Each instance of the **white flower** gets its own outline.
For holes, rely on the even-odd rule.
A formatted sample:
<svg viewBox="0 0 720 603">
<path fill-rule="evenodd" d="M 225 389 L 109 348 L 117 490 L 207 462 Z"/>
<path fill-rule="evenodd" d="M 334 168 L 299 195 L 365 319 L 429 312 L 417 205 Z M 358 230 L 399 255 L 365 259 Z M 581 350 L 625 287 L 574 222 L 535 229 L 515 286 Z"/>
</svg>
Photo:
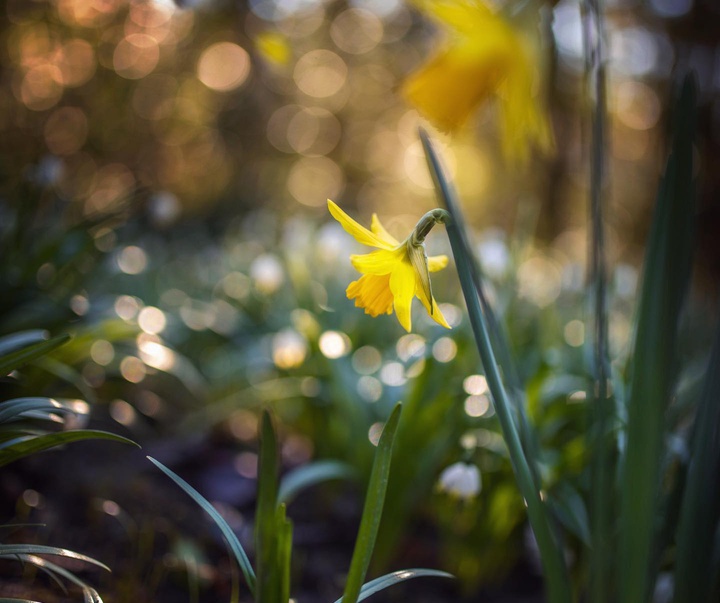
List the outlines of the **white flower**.
<svg viewBox="0 0 720 603">
<path fill-rule="evenodd" d="M 474 465 L 462 462 L 457 462 L 444 469 L 439 478 L 437 486 L 439 490 L 464 500 L 468 500 L 476 496 L 481 490 L 481 477 L 479 469 Z"/>
</svg>

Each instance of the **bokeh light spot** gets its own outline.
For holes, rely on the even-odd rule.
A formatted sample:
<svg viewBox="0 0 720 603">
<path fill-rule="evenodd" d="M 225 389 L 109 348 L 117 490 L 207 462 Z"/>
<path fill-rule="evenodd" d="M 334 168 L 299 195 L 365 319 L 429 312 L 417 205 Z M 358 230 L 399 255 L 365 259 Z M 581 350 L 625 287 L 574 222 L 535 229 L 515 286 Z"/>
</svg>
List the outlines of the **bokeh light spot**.
<svg viewBox="0 0 720 603">
<path fill-rule="evenodd" d="M 150 35 L 139 33 L 135 33 L 127 36 L 118 43 L 113 54 L 113 67 L 118 74 L 127 79 L 135 80 L 145 77 L 153 71 L 158 63 L 160 55 L 159 45 L 156 39 Z"/>
<path fill-rule="evenodd" d="M 164 312 L 157 307 L 147 306 L 140 311 L 138 317 L 138 324 L 145 333 L 152 334 L 156 334 L 161 332 L 165 329 L 166 323 L 166 317 Z"/>
<path fill-rule="evenodd" d="M 250 74 L 251 68 L 250 58 L 247 52 L 239 45 L 229 42 L 220 42 L 207 47 L 201 55 L 197 67 L 197 78 L 210 89 L 218 91 L 228 91 L 236 89 L 244 83 Z"/>
<path fill-rule="evenodd" d="M 301 204 L 312 207 L 320 207 L 326 203 L 326 199 L 339 197 L 345 187 L 345 180 L 341 169 L 336 162 L 326 157 L 301 157 L 292 167 L 288 176 L 287 188 L 291 195 Z"/>
<path fill-rule="evenodd" d="M 351 54 L 361 54 L 371 51 L 383 38 L 383 26 L 381 20 L 371 12 L 361 9 L 351 8 L 340 13 L 334 20 L 330 29 L 331 36 L 335 44 L 342 50 Z"/>
<path fill-rule="evenodd" d="M 433 356 L 438 362 L 447 363 L 454 359 L 457 353 L 457 346 L 454 340 L 449 337 L 441 337 L 432 345 L 432 352 Z"/>
<path fill-rule="evenodd" d="M 298 60 L 293 75 L 295 81 L 299 89 L 309 96 L 316 98 L 325 98 L 333 95 L 340 91 L 347 79 L 348 68 L 343 59 L 329 50 L 319 49 L 308 52 Z"/>
<path fill-rule="evenodd" d="M 327 358 L 334 359 L 339 358 L 347 354 L 350 350 L 350 339 L 346 334 L 338 331 L 326 331 L 319 337 L 319 346 L 320 350 Z"/>
</svg>

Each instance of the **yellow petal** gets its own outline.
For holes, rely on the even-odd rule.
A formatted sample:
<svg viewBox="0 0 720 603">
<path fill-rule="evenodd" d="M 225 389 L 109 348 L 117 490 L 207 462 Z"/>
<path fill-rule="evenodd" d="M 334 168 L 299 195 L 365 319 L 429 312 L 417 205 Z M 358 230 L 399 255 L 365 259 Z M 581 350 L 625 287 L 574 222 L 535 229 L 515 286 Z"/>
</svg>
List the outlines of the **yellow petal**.
<svg viewBox="0 0 720 603">
<path fill-rule="evenodd" d="M 416 293 L 418 297 L 428 313 L 437 323 L 446 328 L 451 329 L 440 309 L 436 301 L 432 297 L 432 303 L 430 303 L 430 299 L 425 295 L 425 292 L 418 288 Z"/>
<path fill-rule="evenodd" d="M 280 33 L 270 31 L 266 31 L 257 35 L 255 39 L 255 46 L 260 55 L 266 60 L 271 63 L 279 65 L 287 65 L 291 57 L 292 53 L 288 39 Z"/>
<path fill-rule="evenodd" d="M 460 128 L 476 108 L 493 94 L 503 75 L 506 60 L 498 53 L 484 50 L 485 44 L 468 43 L 450 48 L 435 57 L 424 67 L 409 77 L 403 85 L 404 96 L 425 117 L 444 132 L 452 132 Z"/>
<path fill-rule="evenodd" d="M 390 251 L 382 249 L 366 254 L 359 255 L 355 254 L 350 256 L 351 262 L 355 269 L 364 274 L 382 275 L 389 274 L 394 270 L 398 263 L 402 261 L 405 254 L 403 247 Z"/>
<path fill-rule="evenodd" d="M 450 27 L 457 31 L 468 35 L 488 21 L 497 18 L 487 5 L 481 0 L 411 0 L 415 5 L 423 12 L 434 18 L 442 24 Z"/>
<path fill-rule="evenodd" d="M 387 242 L 389 244 L 393 246 L 398 246 L 399 242 L 386 230 L 379 220 L 377 214 L 373 213 L 371 223 L 371 231 L 380 238 Z"/>
<path fill-rule="evenodd" d="M 403 261 L 398 263 L 395 269 L 390 276 L 389 284 L 394 300 L 393 304 L 395 312 L 400 323 L 409 333 L 412 327 L 411 312 L 412 299 L 415 295 L 416 283 L 416 277 L 415 272 L 408 261 Z"/>
<path fill-rule="evenodd" d="M 393 307 L 393 296 L 389 287 L 390 274 L 381 276 L 371 275 L 364 275 L 358 280 L 351 283 L 346 290 L 346 294 L 349 299 L 355 299 L 355 306 L 364 308 L 366 313 L 374 317 L 383 314 L 391 314 Z"/>
<path fill-rule="evenodd" d="M 432 256 L 428 257 L 428 268 L 430 272 L 435 272 L 439 271 L 443 269 L 447 266 L 448 262 L 448 257 L 445 255 L 438 256 Z"/>
<path fill-rule="evenodd" d="M 328 199 L 328 208 L 331 214 L 341 225 L 346 231 L 362 244 L 389 250 L 395 246 L 389 244 L 372 232 L 359 224 L 351 218 L 332 201 Z"/>
</svg>

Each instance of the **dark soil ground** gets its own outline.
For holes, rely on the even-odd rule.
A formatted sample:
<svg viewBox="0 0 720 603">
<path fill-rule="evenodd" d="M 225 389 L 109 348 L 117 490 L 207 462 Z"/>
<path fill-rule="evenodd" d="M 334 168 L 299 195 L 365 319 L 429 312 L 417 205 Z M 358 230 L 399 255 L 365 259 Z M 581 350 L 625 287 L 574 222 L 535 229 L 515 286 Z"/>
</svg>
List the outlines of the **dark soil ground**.
<svg viewBox="0 0 720 603">
<path fill-rule="evenodd" d="M 87 442 L 33 456 L 4 468 L 0 491 L 2 523 L 36 524 L 4 532 L 3 542 L 44 544 L 74 550 L 100 560 L 112 568 L 112 574 L 77 561 L 52 558 L 96 588 L 106 603 L 198 603 L 231 601 L 234 581 L 239 584 L 240 601 L 251 601 L 220 534 L 206 514 L 144 457 L 149 454 L 175 470 L 218 507 L 252 557 L 252 520 L 255 496 L 255 480 L 241 477 L 233 467 L 234 452 L 206 443 L 173 440 L 135 451 L 118 444 Z M 341 596 L 344 577 L 352 552 L 362 504 L 361 492 L 351 485 L 338 483 L 309 490 L 298 497 L 287 510 L 294 526 L 292 597 L 298 603 L 331 603 Z M 462 600 L 489 603 L 542 603 L 542 581 L 523 560 L 500 584 L 467 596 L 453 580 L 419 578 L 391 588 L 372 597 L 376 603 L 411 600 L 417 603 L 436 603 Z M 82 592 L 70 587 L 67 592 L 43 574 L 10 560 L 0 562 L 0 597 L 24 598 L 51 603 L 82 601 Z M 404 545 L 392 569 L 437 567 L 435 538 L 431 526 L 415 525 L 410 545 Z"/>
</svg>

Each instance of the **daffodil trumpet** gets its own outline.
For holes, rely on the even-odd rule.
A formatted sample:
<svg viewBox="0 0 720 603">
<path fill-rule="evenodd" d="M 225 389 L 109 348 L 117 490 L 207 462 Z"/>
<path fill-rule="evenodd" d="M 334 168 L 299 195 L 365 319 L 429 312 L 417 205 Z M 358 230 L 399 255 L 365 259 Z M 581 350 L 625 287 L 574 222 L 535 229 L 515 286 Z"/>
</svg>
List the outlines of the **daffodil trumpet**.
<svg viewBox="0 0 720 603">
<path fill-rule="evenodd" d="M 410 234 L 403 242 L 398 242 L 381 224 L 377 216 L 373 213 L 370 230 L 358 224 L 332 201 L 328 200 L 330 214 L 359 242 L 377 249 L 369 254 L 350 255 L 351 263 L 363 275 L 347 287 L 346 294 L 349 299 L 354 299 L 356 307 L 360 307 L 373 317 L 395 312 L 401 325 L 410 333 L 412 327 L 411 310 L 413 298 L 417 297 L 434 320 L 446 328 L 450 327 L 433 297 L 429 274 L 445 267 L 448 262 L 447 256 L 427 256 L 424 241 L 431 229 L 437 224 L 447 224 L 450 215 L 443 209 L 435 209 L 424 215 Z"/>
</svg>

